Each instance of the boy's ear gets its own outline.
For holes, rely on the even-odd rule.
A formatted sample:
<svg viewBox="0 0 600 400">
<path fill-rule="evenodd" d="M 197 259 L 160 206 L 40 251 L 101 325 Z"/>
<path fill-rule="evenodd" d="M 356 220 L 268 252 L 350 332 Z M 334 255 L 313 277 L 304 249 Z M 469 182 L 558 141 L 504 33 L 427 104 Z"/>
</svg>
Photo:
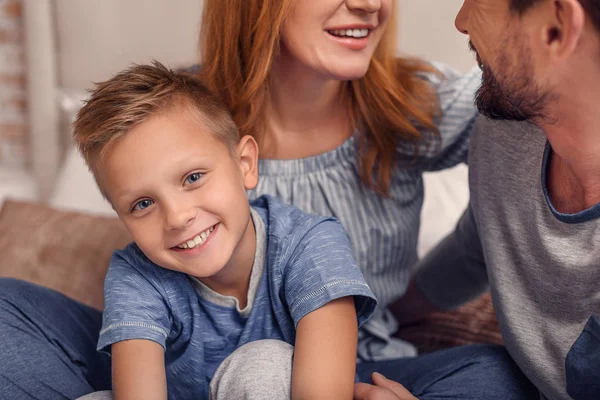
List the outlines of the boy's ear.
<svg viewBox="0 0 600 400">
<path fill-rule="evenodd" d="M 238 160 L 244 181 L 244 185 L 247 190 L 254 189 L 258 182 L 258 146 L 254 138 L 248 134 L 242 137 L 237 146 L 237 152 Z"/>
</svg>

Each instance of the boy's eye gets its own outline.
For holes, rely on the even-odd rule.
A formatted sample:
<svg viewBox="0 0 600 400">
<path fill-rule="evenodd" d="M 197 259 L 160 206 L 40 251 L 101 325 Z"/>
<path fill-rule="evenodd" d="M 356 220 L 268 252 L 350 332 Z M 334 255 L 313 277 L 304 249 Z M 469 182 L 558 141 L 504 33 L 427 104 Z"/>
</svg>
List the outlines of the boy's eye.
<svg viewBox="0 0 600 400">
<path fill-rule="evenodd" d="M 185 182 L 186 184 L 190 184 L 194 183 L 199 180 L 202 176 L 202 174 L 200 173 L 192 173 L 186 177 Z"/>
<path fill-rule="evenodd" d="M 149 207 L 153 204 L 153 201 L 149 199 L 143 199 L 135 204 L 132 209 L 132 211 L 140 211 L 145 209 Z"/>
</svg>

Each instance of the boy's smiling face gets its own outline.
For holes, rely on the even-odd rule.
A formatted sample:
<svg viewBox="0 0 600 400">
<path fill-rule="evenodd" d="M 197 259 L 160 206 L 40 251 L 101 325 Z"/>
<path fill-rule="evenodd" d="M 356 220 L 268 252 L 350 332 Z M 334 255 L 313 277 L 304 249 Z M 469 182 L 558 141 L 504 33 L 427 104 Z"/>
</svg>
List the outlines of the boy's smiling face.
<svg viewBox="0 0 600 400">
<path fill-rule="evenodd" d="M 255 249 L 255 235 L 245 190 L 253 188 L 257 182 L 257 143 L 248 136 L 241 139 L 234 154 L 191 112 L 182 108 L 155 115 L 132 128 L 111 147 L 99 166 L 98 177 L 110 201 L 137 244 L 148 258 L 161 267 L 182 272 L 199 278 L 215 290 L 231 281 L 237 273 L 231 266 L 251 268 Z"/>
</svg>

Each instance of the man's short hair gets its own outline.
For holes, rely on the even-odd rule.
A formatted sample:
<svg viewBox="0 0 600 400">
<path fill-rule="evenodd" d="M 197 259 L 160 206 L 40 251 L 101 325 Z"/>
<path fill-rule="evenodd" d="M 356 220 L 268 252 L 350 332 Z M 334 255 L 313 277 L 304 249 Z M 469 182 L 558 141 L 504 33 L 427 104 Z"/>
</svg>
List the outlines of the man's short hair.
<svg viewBox="0 0 600 400">
<path fill-rule="evenodd" d="M 600 32 L 600 1 L 596 0 L 577 0 L 579 1 L 595 27 Z M 512 10 L 517 12 L 522 13 L 541 1 L 544 0 L 510 0 L 510 6 Z"/>
<path fill-rule="evenodd" d="M 114 143 L 136 125 L 153 116 L 176 110 L 188 111 L 227 147 L 232 155 L 239 140 L 239 133 L 229 111 L 223 102 L 203 85 L 198 78 L 189 73 L 173 71 L 155 60 L 151 65 L 135 65 L 119 73 L 109 80 L 96 84 L 89 99 L 79 112 L 73 126 L 75 143 L 98 183 L 97 169 L 98 163 Z"/>
</svg>

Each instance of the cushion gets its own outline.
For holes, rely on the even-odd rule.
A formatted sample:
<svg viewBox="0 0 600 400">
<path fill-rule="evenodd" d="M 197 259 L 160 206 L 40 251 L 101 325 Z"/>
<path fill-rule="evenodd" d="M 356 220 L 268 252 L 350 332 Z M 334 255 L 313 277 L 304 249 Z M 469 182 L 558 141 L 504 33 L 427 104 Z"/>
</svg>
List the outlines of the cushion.
<svg viewBox="0 0 600 400">
<path fill-rule="evenodd" d="M 74 299 L 99 309 L 103 308 L 103 280 L 113 251 L 123 247 L 132 240 L 119 219 L 71 212 L 60 211 L 44 205 L 6 200 L 0 211 L 0 277 L 14 277 L 42 285 L 61 292 Z"/>
<path fill-rule="evenodd" d="M 432 313 L 409 325 L 401 326 L 396 336 L 417 346 L 420 353 L 426 353 L 441 349 L 476 343 L 482 343 L 503 344 L 497 319 L 489 292 L 483 296 L 453 311 Z"/>
</svg>

